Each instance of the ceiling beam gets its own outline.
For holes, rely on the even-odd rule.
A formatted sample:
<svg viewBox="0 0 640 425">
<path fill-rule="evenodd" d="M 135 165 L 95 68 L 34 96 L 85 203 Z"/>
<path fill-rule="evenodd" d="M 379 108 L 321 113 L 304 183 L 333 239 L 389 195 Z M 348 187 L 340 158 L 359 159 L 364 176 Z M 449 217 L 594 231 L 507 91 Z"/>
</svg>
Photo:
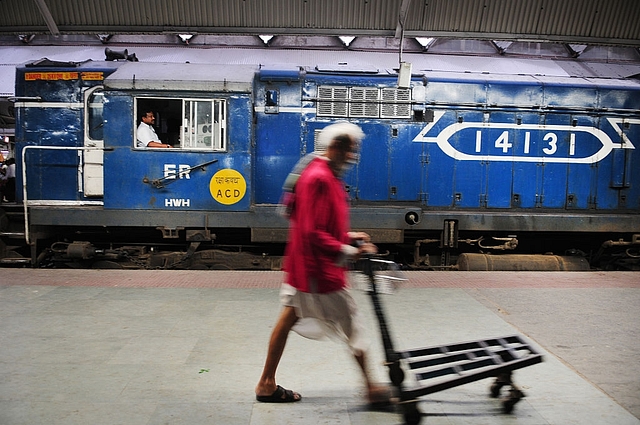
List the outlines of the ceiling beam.
<svg viewBox="0 0 640 425">
<path fill-rule="evenodd" d="M 395 38 L 402 38 L 404 29 L 405 20 L 406 16 L 411 0 L 402 0 L 402 1 L 398 15 L 398 22 L 395 33 Z"/>
<path fill-rule="evenodd" d="M 60 32 L 54 19 L 45 1 L 46 0 L 35 0 L 40 12 L 44 19 L 51 34 L 55 36 L 59 36 Z"/>
</svg>

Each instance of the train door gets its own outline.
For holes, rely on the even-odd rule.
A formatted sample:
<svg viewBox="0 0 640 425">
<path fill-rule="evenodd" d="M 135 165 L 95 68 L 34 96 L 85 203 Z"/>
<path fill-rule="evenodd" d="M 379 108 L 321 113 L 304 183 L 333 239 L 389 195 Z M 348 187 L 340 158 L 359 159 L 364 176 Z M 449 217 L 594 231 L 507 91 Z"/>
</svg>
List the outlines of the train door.
<svg viewBox="0 0 640 425">
<path fill-rule="evenodd" d="M 84 147 L 89 148 L 101 148 L 104 146 L 103 135 L 103 112 L 104 96 L 101 85 L 87 90 L 84 94 L 85 123 L 84 140 Z M 103 149 L 91 149 L 83 151 L 80 155 L 80 171 L 82 175 L 82 182 L 85 196 L 92 197 L 103 196 L 104 190 L 103 165 Z"/>
<path fill-rule="evenodd" d="M 542 161 L 528 161 L 526 157 L 539 155 L 538 148 L 538 141 L 536 132 L 529 130 L 521 130 L 516 133 L 516 138 L 514 142 L 514 152 L 516 152 L 513 165 L 513 188 L 511 196 L 512 200 L 512 207 L 517 208 L 534 208 L 540 206 L 540 194 L 539 183 L 542 177 Z M 523 112 L 516 117 L 517 127 L 525 126 L 528 127 L 542 125 L 544 122 L 540 114 L 533 112 Z"/>
<path fill-rule="evenodd" d="M 468 208 L 487 207 L 488 202 L 497 203 L 502 197 L 502 186 L 508 179 L 501 165 L 494 162 L 483 160 L 481 155 L 490 155 L 491 151 L 489 140 L 495 136 L 488 129 L 464 132 L 460 131 L 452 135 L 449 141 L 451 145 L 456 151 L 465 152 L 474 152 L 466 160 L 461 159 L 454 162 L 453 201 L 453 206 Z M 463 123 L 483 123 L 489 116 L 477 111 L 458 111 L 454 122 Z"/>
<path fill-rule="evenodd" d="M 313 140 L 307 145 L 307 130 L 306 119 L 311 115 L 312 103 L 302 104 L 301 81 L 300 69 L 296 67 L 285 69 L 274 69 L 263 67 L 259 71 L 255 86 L 255 154 L 253 158 L 256 176 L 262 176 L 254 181 L 255 204 L 278 204 L 282 194 L 282 186 L 289 173 L 300 158 L 313 150 Z M 313 129 L 310 136 L 313 137 Z"/>
<path fill-rule="evenodd" d="M 593 163 L 570 163 L 567 164 L 567 183 L 565 195 L 566 195 L 566 209 L 586 209 L 593 208 L 595 202 L 597 190 L 598 167 Z M 569 138 L 566 142 L 568 152 L 567 157 L 586 156 L 587 146 L 582 133 L 574 134 L 574 136 Z M 577 114 L 570 117 L 571 127 L 573 124 L 590 128 L 598 128 L 600 119 L 595 117 L 584 114 Z"/>
<path fill-rule="evenodd" d="M 542 162 L 540 166 L 540 170 L 541 179 L 539 182 L 539 190 L 540 198 L 537 207 L 552 208 L 564 208 L 566 203 L 566 199 L 568 179 L 568 161 L 566 158 L 570 158 L 571 140 L 569 132 L 559 128 L 568 129 L 572 128 L 570 115 L 562 114 L 546 114 L 544 124 L 546 128 L 553 129 L 545 132 L 540 141 L 538 148 L 538 155 L 542 158 L 558 159 L 558 162 Z"/>
</svg>

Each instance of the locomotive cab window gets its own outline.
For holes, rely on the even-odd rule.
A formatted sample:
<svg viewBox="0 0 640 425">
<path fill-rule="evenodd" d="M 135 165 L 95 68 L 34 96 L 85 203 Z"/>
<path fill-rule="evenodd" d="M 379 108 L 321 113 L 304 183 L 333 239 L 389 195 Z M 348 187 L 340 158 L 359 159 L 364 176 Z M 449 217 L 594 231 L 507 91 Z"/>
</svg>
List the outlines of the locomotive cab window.
<svg viewBox="0 0 640 425">
<path fill-rule="evenodd" d="M 215 151 L 226 151 L 226 101 L 219 99 L 185 99 L 163 98 L 136 98 L 136 147 L 144 149 L 153 149 L 152 144 L 145 146 L 143 132 L 147 133 L 141 123 L 151 126 L 162 146 L 186 150 Z M 146 115 L 147 119 L 143 119 Z"/>
</svg>

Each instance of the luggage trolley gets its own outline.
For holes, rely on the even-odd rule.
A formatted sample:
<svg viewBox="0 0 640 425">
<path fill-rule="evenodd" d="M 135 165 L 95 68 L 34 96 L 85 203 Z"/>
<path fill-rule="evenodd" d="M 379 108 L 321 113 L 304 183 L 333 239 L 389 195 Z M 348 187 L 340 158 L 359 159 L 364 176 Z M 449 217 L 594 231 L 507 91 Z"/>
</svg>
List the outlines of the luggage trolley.
<svg viewBox="0 0 640 425">
<path fill-rule="evenodd" d="M 512 382 L 512 371 L 542 362 L 542 356 L 523 337 L 515 335 L 400 351 L 395 350 L 389 331 L 379 295 L 383 293 L 391 293 L 399 281 L 406 280 L 397 270 L 397 265 L 391 261 L 369 256 L 362 260 L 363 271 L 367 278 L 367 284 L 363 289 L 370 295 L 378 322 L 385 352 L 386 365 L 389 369 L 390 380 L 397 391 L 397 396 L 406 424 L 413 425 L 420 423 L 422 415 L 417 406 L 417 398 L 440 391 L 487 378 L 496 377 L 490 388 L 490 395 L 495 398 L 499 397 L 502 387 L 509 385 L 510 389 L 502 401 L 503 411 L 508 414 L 525 394 Z M 416 384 L 405 384 L 405 369 L 414 373 Z"/>
</svg>

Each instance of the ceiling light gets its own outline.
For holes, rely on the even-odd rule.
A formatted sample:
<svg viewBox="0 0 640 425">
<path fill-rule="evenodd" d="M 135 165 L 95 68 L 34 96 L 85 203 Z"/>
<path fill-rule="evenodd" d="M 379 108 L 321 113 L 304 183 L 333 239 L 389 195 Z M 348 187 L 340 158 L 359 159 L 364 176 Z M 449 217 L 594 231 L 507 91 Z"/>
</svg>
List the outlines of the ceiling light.
<svg viewBox="0 0 640 425">
<path fill-rule="evenodd" d="M 185 44 L 189 44 L 189 42 L 192 38 L 195 35 L 191 34 L 178 34 L 178 36 L 183 43 Z"/>
<path fill-rule="evenodd" d="M 266 45 L 268 45 L 270 40 L 275 36 L 271 35 L 259 35 L 259 37 L 263 42 Z"/>
<path fill-rule="evenodd" d="M 18 35 L 19 40 L 26 44 L 30 43 L 35 37 L 34 33 L 29 35 Z"/>
<path fill-rule="evenodd" d="M 350 36 L 339 36 L 339 38 L 343 43 L 348 48 L 351 43 L 356 37 Z"/>
<path fill-rule="evenodd" d="M 97 36 L 102 43 L 105 44 L 109 41 L 112 36 L 112 34 L 98 34 Z"/>
<path fill-rule="evenodd" d="M 415 40 L 426 50 L 434 43 L 436 39 L 434 38 L 420 37 L 416 37 Z"/>
</svg>

